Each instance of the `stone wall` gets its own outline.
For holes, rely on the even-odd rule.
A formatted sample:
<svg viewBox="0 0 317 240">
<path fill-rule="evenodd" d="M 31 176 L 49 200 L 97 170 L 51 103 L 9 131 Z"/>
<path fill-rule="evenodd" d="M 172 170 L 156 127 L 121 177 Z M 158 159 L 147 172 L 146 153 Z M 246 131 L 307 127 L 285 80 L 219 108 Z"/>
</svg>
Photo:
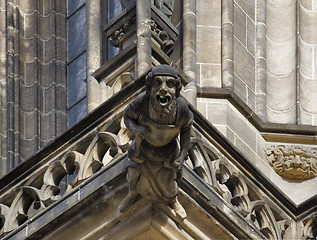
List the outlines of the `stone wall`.
<svg viewBox="0 0 317 240">
<path fill-rule="evenodd" d="M 15 167 L 22 161 L 26 160 L 33 154 L 63 132 L 66 128 L 66 5 L 64 1 L 20 1 L 8 0 L 1 2 L 0 10 L 1 18 L 0 42 L 3 47 L 0 51 L 1 61 L 0 77 L 1 85 L 1 175 Z"/>
<path fill-rule="evenodd" d="M 316 107 L 314 103 L 316 99 L 316 65 L 315 61 L 316 33 L 314 26 L 317 22 L 316 6 L 310 1 L 301 1 L 259 0 L 250 2 L 237 0 L 228 0 L 224 1 L 211 1 L 197 2 L 197 82 L 202 87 L 230 88 L 264 121 L 286 124 L 316 125 Z"/>
<path fill-rule="evenodd" d="M 197 27 L 197 81 L 200 86 L 207 86 L 220 87 L 222 86 L 221 79 L 221 1 L 219 0 L 214 1 L 196 1 Z"/>
</svg>

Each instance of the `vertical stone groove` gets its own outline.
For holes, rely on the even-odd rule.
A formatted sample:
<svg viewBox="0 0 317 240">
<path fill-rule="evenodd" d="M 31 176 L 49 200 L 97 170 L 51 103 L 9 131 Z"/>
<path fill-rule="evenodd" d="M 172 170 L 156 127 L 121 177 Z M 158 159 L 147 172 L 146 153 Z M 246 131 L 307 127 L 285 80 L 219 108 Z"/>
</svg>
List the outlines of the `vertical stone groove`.
<svg viewBox="0 0 317 240">
<path fill-rule="evenodd" d="M 256 112 L 260 118 L 264 121 L 266 120 L 266 24 L 265 26 L 266 20 L 266 0 L 258 0 L 256 7 L 256 50 L 255 55 L 256 87 Z"/>
<path fill-rule="evenodd" d="M 266 4 L 267 10 L 266 14 L 267 18 L 266 22 L 267 26 L 266 31 L 266 50 L 267 70 L 266 93 L 267 106 L 266 110 L 267 120 L 271 122 L 282 123 L 296 123 L 296 0 L 267 0 Z"/>
<path fill-rule="evenodd" d="M 7 84 L 6 80 L 7 72 L 7 32 L 7 1 L 0 1 L 0 19 L 3 21 L 0 21 L 0 176 L 4 175 L 9 169 L 9 165 L 8 165 L 6 160 L 7 154 L 7 94 L 5 90 L 7 89 Z"/>
<path fill-rule="evenodd" d="M 221 22 L 222 20 L 221 27 L 222 49 L 221 59 L 222 71 L 222 87 L 224 88 L 228 88 L 233 89 L 234 83 L 233 77 L 234 73 L 233 56 L 234 56 L 233 37 L 233 0 L 224 0 L 220 2 L 222 2 L 221 11 L 222 17 Z"/>
<path fill-rule="evenodd" d="M 313 1 L 301 0 L 299 3 L 299 70 L 299 124 L 317 125 L 317 94 L 316 96 L 317 88 L 317 31 L 316 27 L 317 17 L 317 7 L 313 5 Z"/>
<path fill-rule="evenodd" d="M 184 11 L 183 20 L 184 32 L 183 37 L 184 35 L 183 56 L 183 69 L 185 73 L 192 81 L 185 86 L 185 96 L 190 103 L 194 106 L 198 105 L 197 104 L 197 93 L 196 70 L 196 1 L 192 0 L 183 0 Z"/>
</svg>

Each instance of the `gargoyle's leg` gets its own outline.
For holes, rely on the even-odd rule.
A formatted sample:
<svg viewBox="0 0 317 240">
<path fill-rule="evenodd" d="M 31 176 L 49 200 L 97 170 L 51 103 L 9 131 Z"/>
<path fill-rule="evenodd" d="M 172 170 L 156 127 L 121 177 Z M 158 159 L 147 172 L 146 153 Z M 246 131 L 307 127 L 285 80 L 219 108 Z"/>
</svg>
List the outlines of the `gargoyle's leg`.
<svg viewBox="0 0 317 240">
<path fill-rule="evenodd" d="M 141 171 L 139 167 L 135 166 L 137 167 L 129 167 L 127 172 L 127 176 L 126 176 L 128 183 L 129 187 L 129 191 L 126 197 L 123 199 L 118 208 L 120 212 L 124 212 L 127 208 L 134 204 L 138 195 L 137 190 L 137 185 L 140 175 Z"/>
</svg>

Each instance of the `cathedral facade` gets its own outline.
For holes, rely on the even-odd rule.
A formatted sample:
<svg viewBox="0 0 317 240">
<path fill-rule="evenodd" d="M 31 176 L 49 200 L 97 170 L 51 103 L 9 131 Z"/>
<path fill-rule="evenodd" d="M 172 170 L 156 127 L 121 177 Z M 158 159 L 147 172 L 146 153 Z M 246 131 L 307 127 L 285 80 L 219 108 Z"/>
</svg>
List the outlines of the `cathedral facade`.
<svg viewBox="0 0 317 240">
<path fill-rule="evenodd" d="M 0 0 L 0 7 L 0 178 L 0 239 L 252 239 L 316 239 L 317 235 L 317 92 L 317 4 L 310 0 L 141 0 Z M 124 118 L 127 106 L 147 91 L 146 85 L 150 70 L 162 64 L 171 66 L 175 71 L 172 75 L 181 81 L 180 96 L 186 100 L 192 117 L 189 148 L 177 182 L 177 200 L 184 211 L 180 214 L 171 204 L 151 200 L 145 196 L 139 196 L 119 214 L 120 204 L 130 191 L 128 153 L 134 137 Z M 170 101 L 164 95 L 160 101 Z"/>
</svg>

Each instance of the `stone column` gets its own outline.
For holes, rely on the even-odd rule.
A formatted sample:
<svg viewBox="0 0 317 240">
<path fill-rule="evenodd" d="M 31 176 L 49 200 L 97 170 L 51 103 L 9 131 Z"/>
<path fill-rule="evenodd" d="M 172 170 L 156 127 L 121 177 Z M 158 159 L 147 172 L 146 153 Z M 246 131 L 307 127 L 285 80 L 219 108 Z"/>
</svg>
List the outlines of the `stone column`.
<svg viewBox="0 0 317 240">
<path fill-rule="evenodd" d="M 233 41 L 233 0 L 223 0 L 222 3 L 222 11 L 221 9 L 222 17 L 221 29 L 222 45 L 222 58 L 221 62 L 222 68 L 222 87 L 224 88 L 228 88 L 233 89 L 234 82 L 233 79 L 234 70 L 233 59 L 234 52 Z"/>
<path fill-rule="evenodd" d="M 196 14 L 196 0 L 184 0 L 183 3 L 184 14 L 183 17 L 184 35 L 183 56 L 183 69 L 185 73 L 192 81 L 185 86 L 185 97 L 193 106 L 197 107 L 197 93 L 196 70 Z"/>
<path fill-rule="evenodd" d="M 266 112 L 268 121 L 279 123 L 296 123 L 296 0 L 267 0 L 267 16 L 266 20 L 267 32 L 267 46 L 266 50 L 267 68 L 266 96 L 267 102 L 267 107 Z"/>
<path fill-rule="evenodd" d="M 140 1 L 136 1 L 137 31 L 137 45 L 136 68 L 136 73 L 137 77 L 139 77 L 150 69 L 152 65 L 151 50 L 151 0 L 144 0 Z"/>
<path fill-rule="evenodd" d="M 256 41 L 255 64 L 256 88 L 256 112 L 259 117 L 264 121 L 266 120 L 266 0 L 258 0 L 256 8 Z"/>
<path fill-rule="evenodd" d="M 317 125 L 317 56 L 317 2 L 309 0 L 300 0 L 299 3 L 299 124 Z"/>
<path fill-rule="evenodd" d="M 6 170 L 12 169 L 20 163 L 20 148 L 25 146 L 20 140 L 20 136 L 25 143 L 27 140 L 31 141 L 37 138 L 36 124 L 33 124 L 26 128 L 27 132 L 20 133 L 20 118 L 27 115 L 27 111 L 25 105 L 33 103 L 33 98 L 38 96 L 33 94 L 31 99 L 20 107 L 20 100 L 19 95 L 25 90 L 35 89 L 26 84 L 20 88 L 19 77 L 19 70 L 16 66 L 20 65 L 25 66 L 24 62 L 29 62 L 33 60 L 35 49 L 30 47 L 27 52 L 23 47 L 27 41 L 31 43 L 32 39 L 25 40 L 23 32 L 21 36 L 15 23 L 18 23 L 19 13 L 19 9 L 15 3 L 11 0 L 8 0 L 7 5 L 7 54 L 6 59 L 7 65 L 6 88 L 2 90 L 6 92 L 6 118 L 7 122 L 6 137 L 6 162 L 8 169 Z M 36 116 L 36 120 L 30 116 L 30 122 L 39 122 L 38 121 L 36 111 L 35 114 L 30 113 L 29 115 Z M 27 146 L 24 148 L 30 152 L 35 152 L 37 146 L 36 142 L 36 147 L 32 149 Z M 32 10 L 32 6 L 24 10 Z M 37 49 L 37 44 L 32 43 Z M 28 133 L 32 133 L 32 136 L 29 135 Z M 29 112 L 34 112 L 33 109 Z M 33 82 L 32 86 L 34 86 Z M 22 126 L 22 130 L 24 130 Z"/>
<path fill-rule="evenodd" d="M 7 146 L 7 95 L 5 89 L 7 88 L 6 79 L 7 73 L 6 69 L 7 65 L 6 61 L 7 57 L 7 29 L 6 27 L 7 23 L 6 19 L 7 13 L 7 0 L 4 1 L 0 1 L 0 20 L 1 18 L 0 25 L 0 176 L 3 176 L 9 169 L 6 159 L 7 151 L 6 152 Z"/>
<path fill-rule="evenodd" d="M 86 0 L 86 6 L 87 28 L 87 51 L 86 49 L 87 57 L 87 86 L 88 90 L 87 94 L 88 100 L 88 110 L 89 112 L 96 108 L 99 104 L 100 100 L 99 99 L 99 83 L 91 74 L 95 72 L 101 65 L 101 61 L 102 57 L 101 55 L 102 51 L 101 50 L 102 40 L 101 7 L 100 0 Z"/>
</svg>

